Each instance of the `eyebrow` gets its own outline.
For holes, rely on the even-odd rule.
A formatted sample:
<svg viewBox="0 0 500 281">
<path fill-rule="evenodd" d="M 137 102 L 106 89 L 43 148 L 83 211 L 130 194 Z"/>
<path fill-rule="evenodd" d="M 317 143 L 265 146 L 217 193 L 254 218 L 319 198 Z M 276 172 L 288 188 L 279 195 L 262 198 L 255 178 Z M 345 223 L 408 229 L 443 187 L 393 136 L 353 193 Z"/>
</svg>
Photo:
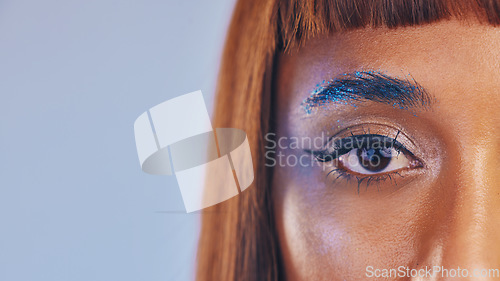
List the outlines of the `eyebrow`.
<svg viewBox="0 0 500 281">
<path fill-rule="evenodd" d="M 351 105 L 356 107 L 359 102 L 371 101 L 390 105 L 395 108 L 407 110 L 415 108 L 426 110 L 430 108 L 436 99 L 431 95 L 419 84 L 415 80 L 411 75 L 407 76 L 411 79 L 402 79 L 390 76 L 381 72 L 375 71 L 357 71 L 352 73 L 346 73 L 341 75 L 337 78 L 327 82 L 323 81 L 302 103 L 304 109 L 309 115 L 315 107 L 316 108 L 332 103 Z"/>
</svg>

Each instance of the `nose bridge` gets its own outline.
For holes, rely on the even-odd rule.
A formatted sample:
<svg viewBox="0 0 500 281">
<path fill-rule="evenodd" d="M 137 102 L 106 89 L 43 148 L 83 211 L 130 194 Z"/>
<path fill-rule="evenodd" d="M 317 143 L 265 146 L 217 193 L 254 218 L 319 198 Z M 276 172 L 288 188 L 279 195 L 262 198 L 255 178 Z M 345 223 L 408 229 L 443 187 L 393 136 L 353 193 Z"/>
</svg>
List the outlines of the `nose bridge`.
<svg viewBox="0 0 500 281">
<path fill-rule="evenodd" d="M 495 125 L 488 122 L 478 122 L 465 134 L 461 134 L 467 136 L 460 141 L 457 157 L 451 157 L 459 162 L 449 164 L 457 168 L 456 178 L 450 192 L 454 193 L 452 208 L 448 217 L 449 221 L 443 236 L 442 263 L 444 267 L 457 268 L 467 268 L 471 274 L 474 269 L 482 270 L 495 269 L 500 269 L 500 185 L 499 170 L 500 163 L 498 159 L 499 153 L 499 142 L 495 132 Z M 469 280 L 498 280 L 500 276 L 476 276 Z"/>
</svg>

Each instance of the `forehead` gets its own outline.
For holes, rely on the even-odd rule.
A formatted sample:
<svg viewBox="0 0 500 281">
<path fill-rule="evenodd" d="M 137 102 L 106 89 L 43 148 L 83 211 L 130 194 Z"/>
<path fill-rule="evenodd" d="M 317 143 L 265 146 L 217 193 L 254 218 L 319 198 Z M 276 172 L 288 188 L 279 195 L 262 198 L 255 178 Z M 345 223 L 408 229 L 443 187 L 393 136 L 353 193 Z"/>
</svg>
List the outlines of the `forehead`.
<svg viewBox="0 0 500 281">
<path fill-rule="evenodd" d="M 312 58 L 327 55 L 338 60 L 347 55 L 340 63 L 349 60 L 352 64 L 366 62 L 376 62 L 382 57 L 392 57 L 391 62 L 411 62 L 407 56 L 409 54 L 417 55 L 416 60 L 426 57 L 434 57 L 446 54 L 460 62 L 465 62 L 458 55 L 476 56 L 493 55 L 498 54 L 498 45 L 500 37 L 500 28 L 491 25 L 481 24 L 475 21 L 448 20 L 430 24 L 407 27 L 401 27 L 392 29 L 386 28 L 367 28 L 335 33 L 330 35 L 317 36 L 305 42 L 303 46 L 295 48 L 285 55 L 280 56 L 284 59 L 291 58 Z M 474 50 L 480 45 L 480 50 Z M 495 57 L 497 64 L 499 58 Z M 480 54 L 486 50 L 486 53 Z"/>
<path fill-rule="evenodd" d="M 475 22 L 467 22 L 455 20 L 450 20 L 426 25 L 393 29 L 383 28 L 366 28 L 312 39 L 299 49 L 293 49 L 290 53 L 281 55 L 279 59 L 277 84 L 278 88 L 278 99 L 288 105 L 288 109 L 295 107 L 303 101 L 319 83 L 336 77 L 340 74 L 363 70 L 377 70 L 396 77 L 404 77 L 409 75 L 438 98 L 447 98 L 452 103 L 458 103 L 466 94 L 470 98 L 484 99 L 486 94 L 498 101 L 500 90 L 500 28 Z"/>
</svg>

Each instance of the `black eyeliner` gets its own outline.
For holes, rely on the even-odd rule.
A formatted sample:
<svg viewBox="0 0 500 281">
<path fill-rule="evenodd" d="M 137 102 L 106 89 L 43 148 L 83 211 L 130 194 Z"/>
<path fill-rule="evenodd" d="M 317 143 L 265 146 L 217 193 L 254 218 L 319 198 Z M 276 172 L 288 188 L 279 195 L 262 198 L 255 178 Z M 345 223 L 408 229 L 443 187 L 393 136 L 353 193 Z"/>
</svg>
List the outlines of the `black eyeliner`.
<svg viewBox="0 0 500 281">
<path fill-rule="evenodd" d="M 330 138 L 326 148 L 322 150 L 317 150 L 317 151 L 305 149 L 304 151 L 312 155 L 320 162 L 327 162 L 332 161 L 354 149 L 365 148 L 373 148 L 378 149 L 389 148 L 393 148 L 399 152 L 404 151 L 410 153 L 403 145 L 394 138 L 391 138 L 387 136 L 376 134 L 363 134 L 361 135 L 353 135 L 332 142 L 332 138 Z"/>
</svg>

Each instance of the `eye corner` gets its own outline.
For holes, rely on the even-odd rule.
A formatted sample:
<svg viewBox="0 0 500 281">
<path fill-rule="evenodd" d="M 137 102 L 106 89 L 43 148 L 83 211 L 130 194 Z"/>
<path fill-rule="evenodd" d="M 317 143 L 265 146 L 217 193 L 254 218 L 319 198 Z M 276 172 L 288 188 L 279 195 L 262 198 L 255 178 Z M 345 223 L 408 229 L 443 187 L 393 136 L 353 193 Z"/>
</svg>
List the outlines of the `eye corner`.
<svg viewBox="0 0 500 281">
<path fill-rule="evenodd" d="M 425 163 L 413 155 L 411 155 L 412 159 L 409 162 L 408 168 L 411 169 L 422 169 L 426 167 Z"/>
</svg>

